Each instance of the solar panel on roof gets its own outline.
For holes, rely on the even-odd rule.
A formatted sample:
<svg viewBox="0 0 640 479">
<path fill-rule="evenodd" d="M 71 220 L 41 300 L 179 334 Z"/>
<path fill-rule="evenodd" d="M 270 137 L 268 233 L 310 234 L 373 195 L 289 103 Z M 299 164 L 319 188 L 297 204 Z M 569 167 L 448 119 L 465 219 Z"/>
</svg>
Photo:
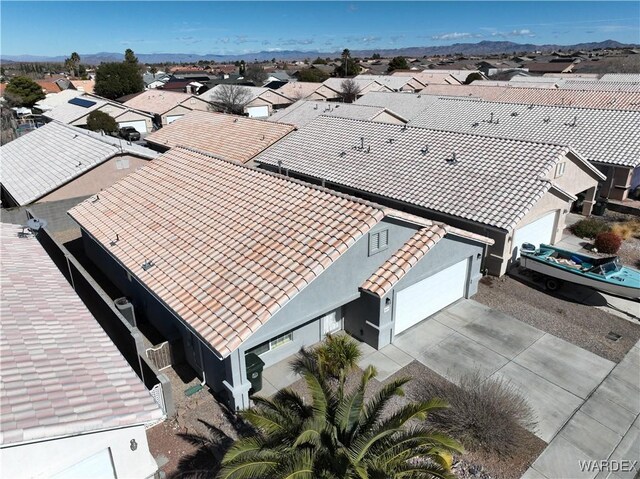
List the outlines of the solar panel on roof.
<svg viewBox="0 0 640 479">
<path fill-rule="evenodd" d="M 86 108 L 88 108 L 96 104 L 96 103 L 97 102 L 75 97 L 69 100 L 68 103 Z"/>
</svg>

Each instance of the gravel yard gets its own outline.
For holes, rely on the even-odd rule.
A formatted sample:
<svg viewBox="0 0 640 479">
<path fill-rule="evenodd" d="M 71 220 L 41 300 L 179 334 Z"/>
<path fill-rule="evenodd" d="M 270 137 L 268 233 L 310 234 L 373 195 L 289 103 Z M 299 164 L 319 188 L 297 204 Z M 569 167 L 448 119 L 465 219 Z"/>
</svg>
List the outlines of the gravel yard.
<svg viewBox="0 0 640 479">
<path fill-rule="evenodd" d="M 486 277 L 481 280 L 478 292 L 473 299 L 492 308 L 513 316 L 517 319 L 612 361 L 619 362 L 640 337 L 640 325 L 612 315 L 594 307 L 574 302 L 561 298 L 558 294 L 545 291 L 535 284 L 525 284 L 509 276 L 500 278 Z M 610 332 L 614 332 L 622 336 L 618 341 L 612 341 L 604 337 Z"/>
</svg>

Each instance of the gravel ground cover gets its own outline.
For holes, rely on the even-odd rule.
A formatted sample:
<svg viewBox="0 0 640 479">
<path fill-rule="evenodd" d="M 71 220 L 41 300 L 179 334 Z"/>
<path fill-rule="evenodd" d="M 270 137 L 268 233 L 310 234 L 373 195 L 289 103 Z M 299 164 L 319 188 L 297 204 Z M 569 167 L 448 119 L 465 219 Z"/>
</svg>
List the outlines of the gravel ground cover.
<svg viewBox="0 0 640 479">
<path fill-rule="evenodd" d="M 513 316 L 517 319 L 558 337 L 611 361 L 618 363 L 640 338 L 640 325 L 607 313 L 597 308 L 564 299 L 557 294 L 542 290 L 536 283 L 525 284 L 509 276 L 498 278 L 487 276 L 480 281 L 478 292 L 473 299 L 492 308 Z M 622 336 L 618 341 L 613 341 L 605 337 L 610 332 L 614 332 Z"/>
</svg>

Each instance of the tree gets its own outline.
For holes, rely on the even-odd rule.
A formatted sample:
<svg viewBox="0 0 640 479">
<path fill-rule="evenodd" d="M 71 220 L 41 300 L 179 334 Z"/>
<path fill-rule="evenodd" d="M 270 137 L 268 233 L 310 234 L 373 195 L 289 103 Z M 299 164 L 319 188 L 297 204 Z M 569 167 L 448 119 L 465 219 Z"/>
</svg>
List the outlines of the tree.
<svg viewBox="0 0 640 479">
<path fill-rule="evenodd" d="M 389 62 L 388 69 L 389 72 L 396 70 L 404 70 L 409 69 L 409 66 L 406 60 L 403 56 L 397 56 L 399 57 L 395 57 Z"/>
<path fill-rule="evenodd" d="M 343 102 L 347 103 L 351 103 L 355 101 L 360 93 L 360 88 L 356 81 L 350 78 L 342 81 L 341 86 L 341 92 L 340 92 Z"/>
<path fill-rule="evenodd" d="M 245 78 L 252 81 L 257 85 L 262 85 L 267 78 L 267 74 L 261 66 L 256 64 L 252 64 L 246 69 Z"/>
<path fill-rule="evenodd" d="M 70 60 L 73 67 L 74 75 L 78 75 L 79 71 L 79 67 L 80 65 L 81 59 L 78 53 L 73 51 L 70 57 Z"/>
<path fill-rule="evenodd" d="M 477 80 L 481 80 L 484 78 L 483 77 L 480 73 L 476 72 L 472 72 L 474 73 L 469 74 L 465 80 L 464 83 L 466 85 L 470 84 L 474 81 Z"/>
<path fill-rule="evenodd" d="M 318 57 L 314 60 L 313 60 L 312 64 L 319 64 L 326 65 L 327 63 L 327 61 L 326 60 L 319 57 Z"/>
<path fill-rule="evenodd" d="M 306 68 L 298 71 L 297 77 L 300 82 L 316 82 L 321 83 L 328 79 L 329 75 L 323 71 L 316 68 Z"/>
<path fill-rule="evenodd" d="M 221 84 L 216 86 L 211 98 L 213 105 L 213 110 L 220 112 L 240 115 L 244 115 L 244 108 L 251 99 L 251 93 L 249 89 L 241 85 L 227 84 Z"/>
<path fill-rule="evenodd" d="M 134 53 L 132 49 L 126 49 L 125 51 L 124 58 L 124 62 L 131 64 L 137 64 L 138 60 Z"/>
<path fill-rule="evenodd" d="M 144 90 L 144 84 L 139 70 L 137 64 L 124 62 L 125 63 L 103 63 L 96 69 L 96 79 L 94 88 L 94 92 L 98 95 L 112 100 L 127 95 L 140 92 Z"/>
<path fill-rule="evenodd" d="M 45 94 L 41 86 L 31 79 L 24 76 L 19 76 L 11 79 L 8 83 L 5 89 L 4 97 L 10 107 L 31 107 L 37 102 L 45 98 Z"/>
<path fill-rule="evenodd" d="M 241 60 L 239 66 L 239 75 L 244 76 L 246 72 L 246 65 L 244 61 L 245 60 Z"/>
<path fill-rule="evenodd" d="M 339 392 L 343 392 L 347 374 L 353 371 L 357 366 L 358 362 L 362 355 L 357 343 L 348 336 L 344 335 L 334 335 L 328 334 L 324 342 L 315 349 L 314 353 L 317 359 L 320 372 L 326 377 L 335 378 L 339 384 Z"/>
<path fill-rule="evenodd" d="M 376 375 L 375 367 L 369 366 L 364 371 L 359 385 L 348 392 L 338 390 L 327 381 L 314 351 L 302 349 L 294 363 L 294 370 L 302 375 L 310 392 L 308 401 L 292 389 L 283 389 L 270 399 L 253 397 L 256 407 L 241 413 L 242 417 L 252 425 L 256 431 L 236 441 L 225 454 L 218 479 L 313 478 L 351 479 L 372 478 L 454 478 L 450 471 L 453 453 L 462 451 L 461 445 L 446 435 L 435 432 L 425 423 L 429 413 L 445 408 L 446 404 L 437 399 L 421 402 L 410 402 L 392 410 L 388 407 L 394 397 L 403 395 L 403 388 L 409 378 L 396 379 L 385 385 L 369 399 L 365 399 L 365 392 Z"/>
<path fill-rule="evenodd" d="M 158 71 L 157 67 L 155 66 L 151 66 L 149 69 L 149 73 L 152 73 L 150 74 L 155 75 Z"/>
<path fill-rule="evenodd" d="M 352 58 L 349 49 L 344 49 L 342 53 L 341 60 L 341 64 L 335 68 L 334 72 L 337 76 L 344 77 L 349 76 L 353 76 L 357 75 L 361 71 L 360 67 L 356 61 Z"/>
<path fill-rule="evenodd" d="M 118 129 L 118 125 L 116 121 L 113 117 L 106 113 L 99 110 L 94 110 L 88 115 L 87 120 L 87 126 L 89 130 L 96 131 L 103 131 L 106 133 L 115 133 Z"/>
<path fill-rule="evenodd" d="M 372 59 L 377 60 L 377 59 L 381 59 L 381 55 L 379 53 L 375 53 L 372 55 Z"/>
</svg>

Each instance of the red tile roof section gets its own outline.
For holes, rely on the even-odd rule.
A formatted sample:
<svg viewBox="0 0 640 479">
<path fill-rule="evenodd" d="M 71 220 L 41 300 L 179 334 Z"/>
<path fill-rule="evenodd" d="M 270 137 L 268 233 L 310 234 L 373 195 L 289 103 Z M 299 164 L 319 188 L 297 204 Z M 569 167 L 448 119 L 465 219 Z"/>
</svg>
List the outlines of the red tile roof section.
<svg viewBox="0 0 640 479">
<path fill-rule="evenodd" d="M 386 295 L 409 271 L 414 266 L 447 234 L 446 226 L 439 224 L 434 224 L 419 230 L 375 272 L 365 281 L 361 288 L 379 297 Z"/>
<path fill-rule="evenodd" d="M 288 134 L 296 128 L 292 125 L 219 113 L 200 111 L 192 111 L 170 124 L 154 132 L 145 138 L 147 142 L 166 147 L 184 146 L 203 151 L 223 159 L 246 162 Z"/>
<path fill-rule="evenodd" d="M 0 370 L 0 444 L 5 445 L 141 424 L 161 419 L 162 412 L 135 373 L 35 238 L 17 236 L 23 229 L 17 225 L 0 224 L 1 295 Z"/>
<path fill-rule="evenodd" d="M 148 166 L 138 170 L 99 194 L 99 199 L 89 199 L 68 212 L 77 222 L 151 291 L 224 357 L 228 355 L 385 216 L 382 208 L 294 180 L 213 157 L 200 152 L 178 147 L 169 151 Z M 146 271 L 141 266 L 148 259 L 154 265 Z M 119 239 L 114 246 L 109 245 L 117 235 Z"/>
</svg>

